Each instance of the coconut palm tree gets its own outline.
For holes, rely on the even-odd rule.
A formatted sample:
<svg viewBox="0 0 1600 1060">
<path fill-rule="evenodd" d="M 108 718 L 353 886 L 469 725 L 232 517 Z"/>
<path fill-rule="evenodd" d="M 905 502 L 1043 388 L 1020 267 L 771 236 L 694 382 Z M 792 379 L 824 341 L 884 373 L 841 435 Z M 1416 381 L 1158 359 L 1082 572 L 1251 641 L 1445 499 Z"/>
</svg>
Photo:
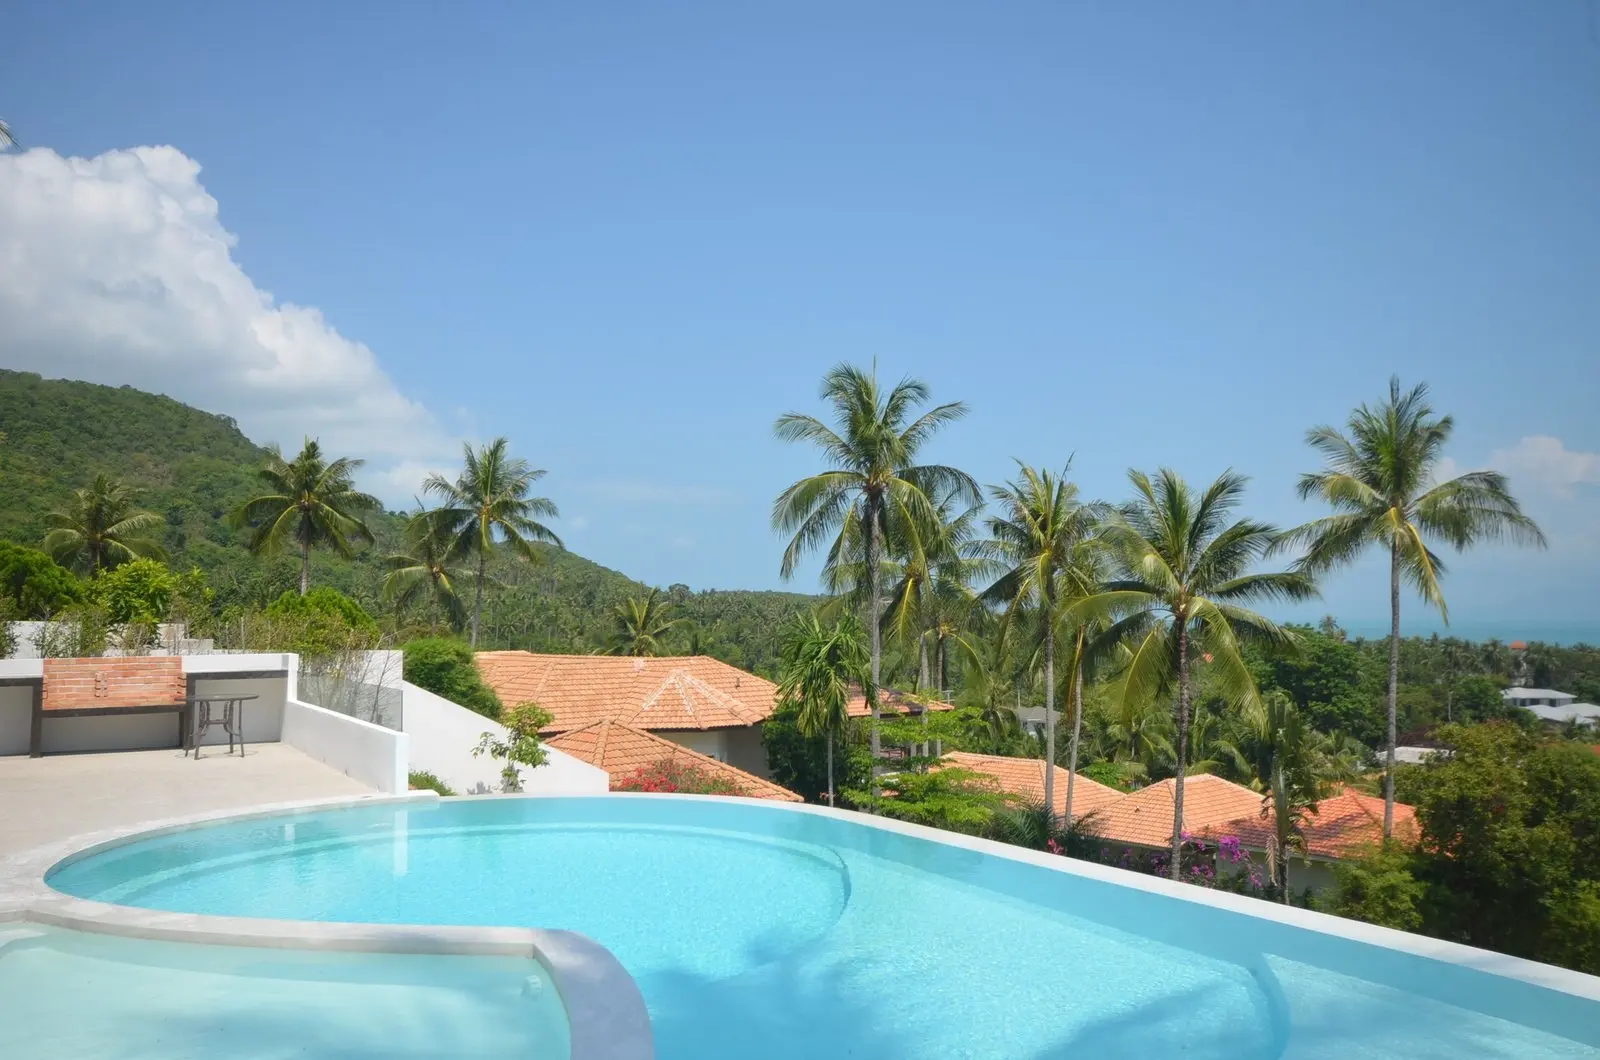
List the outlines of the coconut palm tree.
<svg viewBox="0 0 1600 1060">
<path fill-rule="evenodd" d="M 405 528 L 406 551 L 386 557 L 385 564 L 389 570 L 383 582 L 383 597 L 398 607 L 406 607 L 425 597 L 428 602 L 430 630 L 437 631 L 441 610 L 452 628 L 459 629 L 465 620 L 465 607 L 455 587 L 456 576 L 451 553 L 451 535 L 434 512 L 419 510 L 410 517 Z"/>
<path fill-rule="evenodd" d="M 1321 497 L 1335 512 L 1285 534 L 1283 545 L 1303 545 L 1306 550 L 1296 569 L 1315 575 L 1348 565 L 1372 545 L 1388 552 L 1391 625 L 1389 665 L 1384 837 L 1392 836 L 1399 663 L 1401 582 L 1406 581 L 1448 622 L 1448 611 L 1439 583 L 1445 569 L 1428 541 L 1442 541 L 1459 552 L 1479 542 L 1507 540 L 1544 547 L 1544 537 L 1510 492 L 1506 477 L 1495 471 L 1473 471 L 1437 484 L 1434 478 L 1454 426 L 1451 416 L 1435 417 L 1423 383 L 1403 393 L 1398 377 L 1393 377 L 1387 401 L 1375 407 L 1362 405 L 1350 414 L 1346 433 L 1327 425 L 1309 430 L 1306 441 L 1326 458 L 1324 469 L 1301 476 L 1300 498 Z"/>
<path fill-rule="evenodd" d="M 785 633 L 780 650 L 780 700 L 798 708 L 797 727 L 806 738 L 826 738 L 828 805 L 835 805 L 834 764 L 834 742 L 848 727 L 848 703 L 854 686 L 866 683 L 870 663 L 864 633 L 856 616 L 848 611 L 831 624 L 825 624 L 815 610 L 795 615 Z"/>
<path fill-rule="evenodd" d="M 1136 498 L 1107 520 L 1101 534 L 1120 568 L 1120 575 L 1082 605 L 1083 614 L 1113 619 L 1100 638 L 1101 646 L 1120 645 L 1127 653 L 1119 694 L 1125 704 L 1168 695 L 1176 683 L 1174 814 L 1170 872 L 1179 879 L 1183 824 L 1183 802 L 1195 664 L 1203 653 L 1223 699 L 1246 709 L 1259 709 L 1259 693 L 1241 652 L 1241 641 L 1255 641 L 1281 649 L 1298 642 L 1291 632 L 1241 605 L 1252 600 L 1295 601 L 1316 595 L 1313 580 L 1304 572 L 1251 573 L 1249 568 L 1272 549 L 1279 532 L 1268 524 L 1246 519 L 1228 522 L 1247 480 L 1228 471 L 1198 495 L 1173 471 L 1163 468 L 1153 480 L 1142 472 L 1129 471 Z"/>
<path fill-rule="evenodd" d="M 160 515 L 136 508 L 139 490 L 99 473 L 88 486 L 74 491 L 72 505 L 46 515 L 48 529 L 42 547 L 59 562 L 91 575 L 138 557 L 163 558 L 165 554 L 158 543 L 142 534 L 162 524 Z"/>
<path fill-rule="evenodd" d="M 292 543 L 301 555 L 300 595 L 309 591 L 311 549 L 325 546 L 346 559 L 355 555 L 354 543 L 374 540 L 362 513 L 382 507 L 378 499 L 354 488 L 353 474 L 365 461 L 351 458 L 326 459 L 317 440 L 308 438 L 294 460 L 285 462 L 276 446 L 269 447 L 267 461 L 256 473 L 269 491 L 241 503 L 229 514 L 229 522 L 237 528 L 251 528 L 245 544 L 252 553 L 273 555 Z"/>
<path fill-rule="evenodd" d="M 13 133 L 8 124 L 2 119 L 0 119 L 0 150 L 4 150 L 16 145 L 16 141 Z"/>
<path fill-rule="evenodd" d="M 820 396 L 832 406 L 834 427 L 810 415 L 789 412 L 776 420 L 775 433 L 783 442 L 811 442 L 822 450 L 830 469 L 793 483 L 776 498 L 772 512 L 773 529 L 792 536 L 782 556 L 781 576 L 790 579 L 802 557 L 834 537 L 833 554 L 843 555 L 846 534 L 861 534 L 869 600 L 870 674 L 865 691 L 872 715 L 871 750 L 875 761 L 880 751 L 878 692 L 882 665 L 882 556 L 888 520 L 925 525 L 933 519 L 931 497 L 949 496 L 974 504 L 980 499 L 976 483 L 967 474 L 949 466 L 915 464 L 918 453 L 941 427 L 965 415 L 966 406 L 958 401 L 937 406 L 911 420 L 915 407 L 929 400 L 929 389 L 922 381 L 906 378 L 884 394 L 874 374 L 841 363 L 825 375 Z"/>
<path fill-rule="evenodd" d="M 681 623 L 682 619 L 670 618 L 671 604 L 660 598 L 659 590 L 652 588 L 644 598 L 630 598 L 612 608 L 611 613 L 613 628 L 609 653 L 615 655 L 638 656 L 654 656 L 663 654 L 665 635 Z"/>
<path fill-rule="evenodd" d="M 560 538 L 539 520 L 559 516 L 557 507 L 549 498 L 528 496 L 533 486 L 547 472 L 533 468 L 525 459 L 509 457 L 507 439 L 500 437 L 475 450 L 470 444 L 463 446 L 464 466 L 454 483 L 435 472 L 424 481 L 423 492 L 440 500 L 436 514 L 452 538 L 452 553 L 458 557 L 476 556 L 477 564 L 469 644 L 475 649 L 479 637 L 489 554 L 502 543 L 523 559 L 537 563 L 539 556 L 533 545 L 536 541 L 563 548 Z"/>
<path fill-rule="evenodd" d="M 1004 608 L 999 627 L 1001 641 L 1024 620 L 1036 630 L 1042 654 L 1045 701 L 1045 741 L 1044 800 L 1048 813 L 1053 813 L 1055 738 L 1056 649 L 1073 604 L 1096 593 L 1100 587 L 1097 529 L 1107 510 L 1102 505 L 1081 503 L 1076 486 L 1061 473 L 1040 471 L 1019 461 L 1019 479 L 989 490 L 1001 512 L 986 521 L 992 538 L 974 545 L 974 551 L 999 575 L 979 597 L 986 603 Z M 1067 634 L 1075 645 L 1081 645 L 1081 617 Z"/>
</svg>

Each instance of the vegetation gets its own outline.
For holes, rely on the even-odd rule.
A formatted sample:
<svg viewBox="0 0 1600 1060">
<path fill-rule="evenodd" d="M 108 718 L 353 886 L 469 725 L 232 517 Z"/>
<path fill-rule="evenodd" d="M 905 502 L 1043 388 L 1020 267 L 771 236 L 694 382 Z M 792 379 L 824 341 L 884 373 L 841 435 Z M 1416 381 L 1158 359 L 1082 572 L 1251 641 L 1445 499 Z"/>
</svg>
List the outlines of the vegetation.
<svg viewBox="0 0 1600 1060">
<path fill-rule="evenodd" d="M 43 619 L 85 599 L 85 587 L 74 575 L 43 552 L 0 540 L 0 590 L 9 606 L 11 617 L 26 619 Z"/>
<path fill-rule="evenodd" d="M 714 772 L 693 762 L 669 758 L 639 768 L 630 775 L 612 781 L 611 790 L 623 792 L 668 793 L 744 796 L 748 794 L 730 776 Z"/>
<path fill-rule="evenodd" d="M 138 491 L 101 473 L 86 487 L 75 491 L 73 504 L 46 516 L 50 531 L 44 537 L 43 546 L 57 561 L 92 576 L 121 563 L 144 556 L 163 557 L 163 552 L 158 543 L 143 535 L 161 523 L 156 514 L 136 508 Z"/>
<path fill-rule="evenodd" d="M 1503 475 L 1493 471 L 1474 471 L 1434 485 L 1434 477 L 1453 427 L 1451 416 L 1435 417 L 1422 384 L 1403 394 L 1397 377 L 1391 379 L 1388 400 L 1377 407 L 1361 406 L 1350 415 L 1347 434 L 1326 426 L 1311 429 L 1306 440 L 1327 459 L 1325 469 L 1303 476 L 1298 487 L 1302 498 L 1319 497 L 1335 512 L 1301 527 L 1284 538 L 1286 544 L 1303 543 L 1308 547 L 1298 569 L 1315 575 L 1349 563 L 1372 545 L 1388 550 L 1391 627 L 1388 687 L 1384 836 L 1390 837 L 1393 829 L 1395 751 L 1397 735 L 1401 578 L 1448 620 L 1448 612 L 1439 582 L 1445 568 L 1426 542 L 1443 541 L 1459 552 L 1479 542 L 1507 539 L 1520 543 L 1545 544 L 1539 529 L 1522 512 Z"/>
<path fill-rule="evenodd" d="M 444 521 L 435 512 L 419 511 L 408 520 L 405 527 L 405 551 L 391 555 L 384 562 L 389 571 L 383 582 L 383 596 L 385 601 L 400 610 L 422 603 L 427 609 L 429 635 L 437 635 L 442 615 L 453 629 L 459 630 L 464 622 L 465 608 L 456 589 L 450 535 Z"/>
<path fill-rule="evenodd" d="M 502 703 L 493 690 L 484 684 L 473 660 L 474 654 L 469 646 L 459 641 L 440 638 L 422 638 L 410 641 L 403 647 L 403 677 L 408 682 L 492 719 L 499 719 L 503 711 Z"/>
<path fill-rule="evenodd" d="M 856 616 L 848 613 L 826 625 L 814 610 L 795 617 L 786 631 L 779 688 L 780 707 L 792 709 L 798 734 L 809 740 L 821 739 L 825 746 L 828 806 L 835 805 L 834 748 L 849 725 L 848 704 L 853 688 L 866 685 L 869 663 L 863 630 Z"/>
<path fill-rule="evenodd" d="M 269 449 L 267 460 L 257 473 L 268 491 L 249 498 L 234 509 L 229 518 L 235 527 L 250 527 L 246 548 L 260 555 L 274 555 L 292 545 L 301 555 L 299 593 L 305 596 L 310 586 L 311 552 L 314 547 L 326 547 L 345 559 L 353 556 L 356 542 L 369 542 L 374 538 L 362 514 L 382 506 L 376 498 L 355 489 L 352 475 L 365 461 L 349 458 L 325 459 L 318 442 L 308 438 L 295 460 L 286 462 L 274 447 Z"/>
<path fill-rule="evenodd" d="M 431 790 L 442 796 L 453 796 L 457 793 L 433 773 L 425 771 L 409 771 L 408 776 L 408 787 L 412 790 Z"/>
<path fill-rule="evenodd" d="M 671 605 L 662 599 L 658 590 L 653 589 L 643 598 L 630 598 L 612 609 L 613 628 L 610 654 L 632 656 L 653 656 L 666 654 L 666 635 L 679 624 L 682 620 L 670 617 Z"/>
<path fill-rule="evenodd" d="M 507 793 L 521 792 L 519 765 L 535 768 L 543 764 L 547 757 L 540 738 L 540 731 L 552 721 L 552 715 L 531 701 L 517 705 L 502 713 L 503 734 L 487 731 L 481 734 L 479 743 L 473 750 L 474 756 L 488 755 L 502 764 L 502 790 Z"/>
</svg>

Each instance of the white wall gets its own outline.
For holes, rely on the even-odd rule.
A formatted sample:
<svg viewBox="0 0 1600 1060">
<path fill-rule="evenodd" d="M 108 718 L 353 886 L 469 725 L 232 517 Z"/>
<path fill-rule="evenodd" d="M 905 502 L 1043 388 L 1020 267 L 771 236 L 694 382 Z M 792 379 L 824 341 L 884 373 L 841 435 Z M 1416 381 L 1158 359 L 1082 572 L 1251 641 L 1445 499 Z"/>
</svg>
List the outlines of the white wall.
<svg viewBox="0 0 1600 1060">
<path fill-rule="evenodd" d="M 499 791 L 501 763 L 487 756 L 474 757 L 471 752 L 486 730 L 504 737 L 506 729 L 494 721 L 410 683 L 402 682 L 404 730 L 410 738 L 410 770 L 430 772 L 459 794 L 477 794 Z M 519 778 L 524 792 L 539 794 L 598 794 L 609 790 L 609 776 L 605 771 L 546 745 L 547 763 L 535 769 L 519 766 Z"/>
<path fill-rule="evenodd" d="M 723 762 L 729 762 L 730 749 L 727 732 L 723 730 L 653 730 L 652 734 Z"/>
<path fill-rule="evenodd" d="M 214 676 L 210 677 L 195 675 L 195 697 L 255 693 L 259 698 L 241 704 L 246 744 L 280 741 L 286 700 L 286 678 L 279 677 L 239 679 Z M 228 735 L 218 724 L 202 736 L 200 745 L 228 744 Z M 212 717 L 220 722 L 223 706 L 219 701 L 212 709 Z M 101 721 L 112 719 L 92 717 L 84 721 Z"/>
<path fill-rule="evenodd" d="M 727 763 L 764 779 L 772 779 L 765 746 L 762 742 L 760 724 L 748 727 L 726 730 Z"/>
<path fill-rule="evenodd" d="M 26 685 L 16 686 L 0 686 L 0 755 L 26 755 L 30 748 L 33 687 Z"/>
<path fill-rule="evenodd" d="M 408 735 L 291 699 L 284 705 L 281 740 L 313 758 L 383 793 L 396 794 L 407 791 Z"/>
</svg>

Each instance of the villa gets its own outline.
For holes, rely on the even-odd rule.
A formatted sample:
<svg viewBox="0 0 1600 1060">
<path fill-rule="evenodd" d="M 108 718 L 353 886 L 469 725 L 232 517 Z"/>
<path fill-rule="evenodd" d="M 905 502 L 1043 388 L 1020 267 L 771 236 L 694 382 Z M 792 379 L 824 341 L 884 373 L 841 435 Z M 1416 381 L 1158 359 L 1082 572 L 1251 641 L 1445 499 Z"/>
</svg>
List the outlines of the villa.
<svg viewBox="0 0 1600 1060">
<path fill-rule="evenodd" d="M 1016 796 L 1030 803 L 1042 803 L 1044 798 L 1044 760 L 956 751 L 943 756 L 946 763 L 992 777 L 1000 790 Z M 1093 814 L 1124 798 L 1123 792 L 1085 777 L 1079 774 L 1073 786 L 1073 813 L 1076 818 Z M 1065 816 L 1069 771 L 1059 766 L 1051 766 L 1053 773 L 1053 801 L 1056 814 Z"/>
<path fill-rule="evenodd" d="M 710 776 L 730 781 L 749 797 L 791 802 L 803 802 L 799 795 L 770 781 L 642 729 L 609 720 L 601 720 L 580 728 L 566 731 L 548 740 L 547 745 L 606 771 L 614 784 L 646 768 L 668 761 L 697 767 Z"/>
<path fill-rule="evenodd" d="M 1531 711 L 1544 723 L 1551 726 L 1559 726 L 1575 721 L 1581 724 L 1600 725 L 1600 705 L 1578 702 L 1573 694 L 1551 689 L 1512 687 L 1503 691 L 1502 696 L 1508 704 Z"/>
</svg>

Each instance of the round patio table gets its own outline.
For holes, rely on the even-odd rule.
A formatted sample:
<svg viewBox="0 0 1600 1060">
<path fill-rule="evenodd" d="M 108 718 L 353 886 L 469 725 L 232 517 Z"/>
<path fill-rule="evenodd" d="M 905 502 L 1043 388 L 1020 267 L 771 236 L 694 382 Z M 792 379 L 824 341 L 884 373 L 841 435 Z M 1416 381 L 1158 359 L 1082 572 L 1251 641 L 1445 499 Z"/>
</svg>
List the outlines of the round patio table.
<svg viewBox="0 0 1600 1060">
<path fill-rule="evenodd" d="M 243 729 L 243 712 L 245 703 L 259 698 L 258 693 L 226 693 L 192 697 L 188 702 L 193 722 L 188 733 L 196 761 L 200 758 L 200 741 L 205 732 L 216 726 L 221 726 L 229 737 L 228 754 L 232 754 L 236 738 L 242 758 L 246 752 Z M 214 709 L 220 705 L 220 716 L 214 715 Z"/>
</svg>

